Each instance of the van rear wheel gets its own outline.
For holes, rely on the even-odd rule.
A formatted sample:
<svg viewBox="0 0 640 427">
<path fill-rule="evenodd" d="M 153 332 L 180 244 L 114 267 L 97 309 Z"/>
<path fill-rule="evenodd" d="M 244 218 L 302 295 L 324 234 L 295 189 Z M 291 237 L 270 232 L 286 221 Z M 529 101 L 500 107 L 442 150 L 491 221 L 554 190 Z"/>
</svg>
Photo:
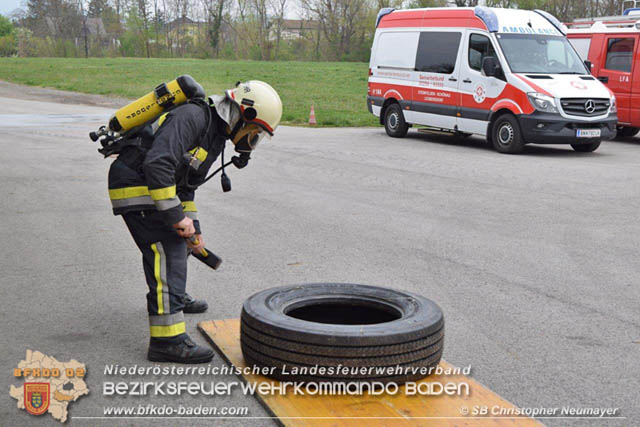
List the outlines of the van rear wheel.
<svg viewBox="0 0 640 427">
<path fill-rule="evenodd" d="M 501 153 L 510 154 L 517 154 L 522 152 L 525 144 L 521 134 L 519 124 L 516 117 L 510 114 L 504 114 L 497 119 L 492 128 L 492 144 L 495 150 Z"/>
<path fill-rule="evenodd" d="M 577 152 L 592 152 L 599 148 L 599 147 L 601 143 L 602 142 L 598 141 L 597 142 L 585 144 L 572 144 L 572 148 Z"/>
<path fill-rule="evenodd" d="M 399 138 L 405 137 L 407 135 L 409 127 L 404 118 L 404 115 L 402 109 L 399 104 L 393 103 L 387 107 L 384 120 L 385 128 L 387 134 L 392 137 Z"/>
</svg>

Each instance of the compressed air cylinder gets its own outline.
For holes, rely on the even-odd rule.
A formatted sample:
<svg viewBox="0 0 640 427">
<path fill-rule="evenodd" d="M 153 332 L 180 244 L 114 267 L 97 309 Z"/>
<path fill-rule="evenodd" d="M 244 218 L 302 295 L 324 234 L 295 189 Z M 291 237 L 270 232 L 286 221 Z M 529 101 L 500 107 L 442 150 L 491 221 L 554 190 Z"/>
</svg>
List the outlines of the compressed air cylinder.
<svg viewBox="0 0 640 427">
<path fill-rule="evenodd" d="M 174 80 L 160 85 L 153 91 L 116 111 L 109 121 L 108 129 L 123 134 L 154 119 L 168 109 L 186 102 L 187 100 L 197 98 L 205 98 L 206 95 L 202 86 L 198 83 L 190 75 L 183 75 Z"/>
</svg>

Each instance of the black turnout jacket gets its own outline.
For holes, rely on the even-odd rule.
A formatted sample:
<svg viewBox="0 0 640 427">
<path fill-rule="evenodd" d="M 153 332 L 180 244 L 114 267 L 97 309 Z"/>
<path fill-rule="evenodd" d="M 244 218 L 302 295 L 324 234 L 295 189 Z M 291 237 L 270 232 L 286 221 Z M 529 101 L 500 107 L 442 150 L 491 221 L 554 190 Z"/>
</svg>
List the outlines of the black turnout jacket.
<svg viewBox="0 0 640 427">
<path fill-rule="evenodd" d="M 167 224 L 176 224 L 186 216 L 194 220 L 197 231 L 200 232 L 193 185 L 202 181 L 223 149 L 226 138 L 226 124 L 220 118 L 213 107 L 192 103 L 188 103 L 177 107 L 161 116 L 143 132 L 148 137 L 139 137 L 139 144 L 124 149 L 110 167 L 108 182 L 109 194 L 115 216 L 134 211 L 158 210 Z M 210 120 L 206 108 L 211 110 Z"/>
</svg>

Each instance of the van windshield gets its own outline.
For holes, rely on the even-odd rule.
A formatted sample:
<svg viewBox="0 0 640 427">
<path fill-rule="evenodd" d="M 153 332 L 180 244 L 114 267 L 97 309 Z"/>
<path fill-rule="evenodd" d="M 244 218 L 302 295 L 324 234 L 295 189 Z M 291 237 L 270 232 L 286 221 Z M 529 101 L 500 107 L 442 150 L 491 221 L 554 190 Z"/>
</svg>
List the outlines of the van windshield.
<svg viewBox="0 0 640 427">
<path fill-rule="evenodd" d="M 565 37 L 533 34 L 498 34 L 497 38 L 512 72 L 517 73 L 571 74 L 587 74 L 587 70 L 583 62 Z"/>
</svg>

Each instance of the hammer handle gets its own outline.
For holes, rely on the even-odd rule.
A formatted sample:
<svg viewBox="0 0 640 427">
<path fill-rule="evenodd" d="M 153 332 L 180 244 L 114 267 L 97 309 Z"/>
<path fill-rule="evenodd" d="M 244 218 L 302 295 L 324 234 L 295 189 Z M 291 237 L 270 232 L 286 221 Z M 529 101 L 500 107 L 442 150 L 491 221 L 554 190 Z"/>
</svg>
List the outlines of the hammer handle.
<svg viewBox="0 0 640 427">
<path fill-rule="evenodd" d="M 222 263 L 222 259 L 206 248 L 203 248 L 200 253 L 192 252 L 192 254 L 194 257 L 215 270 L 217 270 Z M 190 242 L 196 245 L 199 243 L 198 238 L 194 235 L 189 238 Z"/>
</svg>

